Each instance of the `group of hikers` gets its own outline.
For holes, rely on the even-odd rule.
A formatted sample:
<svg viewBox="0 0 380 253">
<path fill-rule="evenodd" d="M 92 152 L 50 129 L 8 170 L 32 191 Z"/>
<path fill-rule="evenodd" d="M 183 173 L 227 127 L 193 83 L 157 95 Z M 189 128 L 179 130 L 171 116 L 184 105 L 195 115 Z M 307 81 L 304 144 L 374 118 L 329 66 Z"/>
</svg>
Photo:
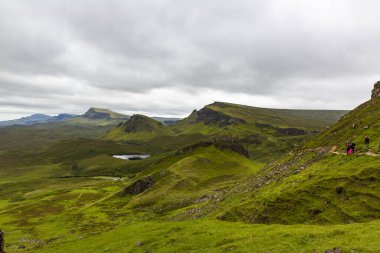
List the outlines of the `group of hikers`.
<svg viewBox="0 0 380 253">
<path fill-rule="evenodd" d="M 347 151 L 347 155 L 354 154 L 355 154 L 355 152 L 356 144 L 354 142 L 350 141 L 349 140 L 346 144 Z M 366 151 L 369 151 L 369 146 L 370 140 L 368 136 L 365 136 L 364 143 L 366 147 Z"/>
</svg>

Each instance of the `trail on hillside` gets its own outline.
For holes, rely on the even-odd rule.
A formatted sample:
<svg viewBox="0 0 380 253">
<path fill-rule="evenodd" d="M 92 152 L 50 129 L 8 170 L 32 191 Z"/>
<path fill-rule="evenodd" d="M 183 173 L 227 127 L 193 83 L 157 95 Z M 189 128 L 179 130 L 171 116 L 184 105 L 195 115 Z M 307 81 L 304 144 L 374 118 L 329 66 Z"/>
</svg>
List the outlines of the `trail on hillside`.
<svg viewBox="0 0 380 253">
<path fill-rule="evenodd" d="M 370 151 L 368 151 L 364 153 L 355 153 L 355 155 L 365 155 L 375 157 L 380 157 L 380 154 L 377 154 Z M 337 147 L 338 146 L 333 146 L 329 152 L 336 155 L 345 155 L 346 157 L 347 153 L 343 153 L 336 151 Z"/>
</svg>

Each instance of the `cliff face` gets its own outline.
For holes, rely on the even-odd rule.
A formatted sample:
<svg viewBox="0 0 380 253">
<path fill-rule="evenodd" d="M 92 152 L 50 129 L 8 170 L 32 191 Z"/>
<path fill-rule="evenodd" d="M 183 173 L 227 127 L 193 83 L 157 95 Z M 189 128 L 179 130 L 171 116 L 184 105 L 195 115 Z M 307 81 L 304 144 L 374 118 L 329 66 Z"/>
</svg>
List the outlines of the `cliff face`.
<svg viewBox="0 0 380 253">
<path fill-rule="evenodd" d="M 374 88 L 372 91 L 372 97 L 371 97 L 372 99 L 379 98 L 380 98 L 380 81 L 379 81 L 375 83 Z"/>
<path fill-rule="evenodd" d="M 245 123 L 244 119 L 235 118 L 222 113 L 208 108 L 204 108 L 196 112 L 195 109 L 189 117 L 192 123 L 202 122 L 207 125 L 216 124 L 220 127 L 224 127 L 232 124 L 239 123 Z"/>
</svg>

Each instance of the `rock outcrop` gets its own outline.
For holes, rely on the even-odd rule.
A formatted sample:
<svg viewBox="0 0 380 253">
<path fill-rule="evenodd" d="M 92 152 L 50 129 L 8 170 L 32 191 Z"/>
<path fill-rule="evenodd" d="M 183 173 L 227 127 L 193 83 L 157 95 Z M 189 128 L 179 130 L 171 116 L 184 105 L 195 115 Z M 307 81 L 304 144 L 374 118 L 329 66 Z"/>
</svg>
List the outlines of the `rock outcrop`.
<svg viewBox="0 0 380 253">
<path fill-rule="evenodd" d="M 189 119 L 190 123 L 195 123 L 202 122 L 207 125 L 216 124 L 220 127 L 223 127 L 238 123 L 244 123 L 246 122 L 242 119 L 230 116 L 218 111 L 213 110 L 209 108 L 206 107 L 198 111 L 194 110 L 190 116 L 189 115 Z"/>
<path fill-rule="evenodd" d="M 154 184 L 154 180 L 152 176 L 146 176 L 148 177 L 144 177 L 136 181 L 129 186 L 128 186 L 121 192 L 121 196 L 134 195 L 136 195 L 143 192 L 149 188 Z"/>
<path fill-rule="evenodd" d="M 375 83 L 374 88 L 372 91 L 372 95 L 371 97 L 372 99 L 379 98 L 380 98 L 380 81 L 379 81 Z"/>
</svg>

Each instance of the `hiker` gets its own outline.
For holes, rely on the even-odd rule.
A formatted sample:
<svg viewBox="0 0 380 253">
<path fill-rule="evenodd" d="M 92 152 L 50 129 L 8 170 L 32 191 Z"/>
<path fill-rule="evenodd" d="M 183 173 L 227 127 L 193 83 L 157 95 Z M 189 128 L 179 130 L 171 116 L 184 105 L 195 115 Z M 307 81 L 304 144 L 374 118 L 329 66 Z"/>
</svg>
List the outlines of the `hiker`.
<svg viewBox="0 0 380 253">
<path fill-rule="evenodd" d="M 369 146 L 370 140 L 368 136 L 365 136 L 365 141 L 366 151 L 369 151 Z"/>
<path fill-rule="evenodd" d="M 355 154 L 355 149 L 356 145 L 357 144 L 353 143 L 351 145 L 352 154 Z"/>
<path fill-rule="evenodd" d="M 351 149 L 352 144 L 351 141 L 349 141 L 346 143 L 347 153 L 348 154 L 349 154 Z"/>
</svg>

